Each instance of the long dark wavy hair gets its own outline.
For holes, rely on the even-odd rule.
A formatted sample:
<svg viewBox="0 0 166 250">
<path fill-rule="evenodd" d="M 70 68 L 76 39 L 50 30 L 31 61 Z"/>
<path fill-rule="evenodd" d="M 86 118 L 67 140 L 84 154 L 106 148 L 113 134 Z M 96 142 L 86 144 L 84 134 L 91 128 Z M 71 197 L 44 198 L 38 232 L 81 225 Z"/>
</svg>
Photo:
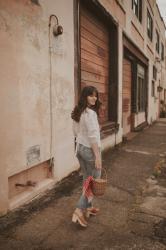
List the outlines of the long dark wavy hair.
<svg viewBox="0 0 166 250">
<path fill-rule="evenodd" d="M 95 92 L 97 98 L 96 102 L 94 106 L 88 107 L 90 108 L 96 112 L 98 116 L 99 114 L 99 110 L 101 103 L 99 100 L 99 94 L 97 89 L 93 86 L 87 86 L 83 88 L 81 92 L 80 99 L 79 97 L 78 106 L 77 104 L 71 114 L 71 118 L 77 122 L 81 121 L 80 120 L 81 115 L 85 109 L 86 109 L 88 105 L 87 101 L 87 97 L 93 95 Z"/>
</svg>

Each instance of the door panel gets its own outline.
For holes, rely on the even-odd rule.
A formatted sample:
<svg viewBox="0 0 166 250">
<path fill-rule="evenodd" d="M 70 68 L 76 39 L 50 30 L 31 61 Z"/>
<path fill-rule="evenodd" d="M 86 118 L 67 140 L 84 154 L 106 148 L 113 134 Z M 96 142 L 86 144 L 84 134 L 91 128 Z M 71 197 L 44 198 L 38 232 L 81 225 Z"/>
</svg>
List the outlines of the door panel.
<svg viewBox="0 0 166 250">
<path fill-rule="evenodd" d="M 92 85 L 96 87 L 99 92 L 99 96 L 102 103 L 100 114 L 100 124 L 103 124 L 109 120 L 108 113 L 108 95 L 109 73 L 109 32 L 103 22 L 92 13 L 85 8 L 86 7 L 81 6 L 80 13 L 80 38 L 81 60 L 81 88 L 88 85 Z"/>
<path fill-rule="evenodd" d="M 123 61 L 123 80 L 122 97 L 122 108 L 123 122 L 122 120 L 123 128 L 123 135 L 125 135 L 131 131 L 131 62 L 128 60 L 124 58 Z"/>
</svg>

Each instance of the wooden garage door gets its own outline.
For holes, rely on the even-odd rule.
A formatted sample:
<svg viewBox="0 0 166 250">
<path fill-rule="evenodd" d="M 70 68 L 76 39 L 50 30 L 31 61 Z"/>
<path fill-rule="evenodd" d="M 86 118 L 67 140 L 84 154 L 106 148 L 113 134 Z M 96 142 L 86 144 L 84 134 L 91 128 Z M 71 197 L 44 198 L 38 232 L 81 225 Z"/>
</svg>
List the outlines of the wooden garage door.
<svg viewBox="0 0 166 250">
<path fill-rule="evenodd" d="M 131 131 L 131 62 L 124 58 L 123 61 L 123 87 L 122 91 L 123 103 L 122 107 L 123 117 L 123 135 L 125 135 Z"/>
<path fill-rule="evenodd" d="M 108 119 L 108 84 L 109 74 L 108 76 L 109 68 L 109 35 L 108 31 L 103 23 L 99 20 L 91 13 L 82 7 L 81 6 L 80 15 L 80 30 L 81 64 L 81 88 L 87 85 L 93 85 L 98 89 L 100 98 L 102 105 L 100 115 L 100 124 L 105 123 Z"/>
</svg>

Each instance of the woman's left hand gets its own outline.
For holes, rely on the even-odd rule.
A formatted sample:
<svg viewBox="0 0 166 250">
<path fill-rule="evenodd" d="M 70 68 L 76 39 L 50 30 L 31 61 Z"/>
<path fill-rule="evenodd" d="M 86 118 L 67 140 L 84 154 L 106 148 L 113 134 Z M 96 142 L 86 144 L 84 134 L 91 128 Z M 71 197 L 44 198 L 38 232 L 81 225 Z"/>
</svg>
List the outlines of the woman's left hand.
<svg viewBox="0 0 166 250">
<path fill-rule="evenodd" d="M 97 157 L 95 160 L 95 165 L 96 169 L 101 169 L 102 168 L 102 164 L 101 157 Z"/>
</svg>

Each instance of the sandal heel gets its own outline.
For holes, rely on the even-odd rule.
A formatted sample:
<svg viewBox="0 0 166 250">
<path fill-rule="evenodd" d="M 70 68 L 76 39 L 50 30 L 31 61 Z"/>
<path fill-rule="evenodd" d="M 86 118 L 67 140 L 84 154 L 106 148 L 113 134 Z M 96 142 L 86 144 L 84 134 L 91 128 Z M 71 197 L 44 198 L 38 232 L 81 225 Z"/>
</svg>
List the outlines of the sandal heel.
<svg viewBox="0 0 166 250">
<path fill-rule="evenodd" d="M 79 216 L 75 213 L 74 213 L 72 217 L 72 222 L 74 223 L 78 223 L 83 227 L 87 227 L 87 223 L 84 218 Z"/>
<path fill-rule="evenodd" d="M 92 207 L 92 208 L 87 209 L 86 216 L 88 219 L 91 215 L 96 216 L 99 211 L 99 209 L 95 208 Z"/>
<path fill-rule="evenodd" d="M 74 213 L 72 217 L 72 222 L 75 223 L 77 223 L 78 219 L 76 215 Z"/>
<path fill-rule="evenodd" d="M 86 213 L 86 218 L 89 218 L 90 216 L 90 212 L 88 210 Z"/>
</svg>

